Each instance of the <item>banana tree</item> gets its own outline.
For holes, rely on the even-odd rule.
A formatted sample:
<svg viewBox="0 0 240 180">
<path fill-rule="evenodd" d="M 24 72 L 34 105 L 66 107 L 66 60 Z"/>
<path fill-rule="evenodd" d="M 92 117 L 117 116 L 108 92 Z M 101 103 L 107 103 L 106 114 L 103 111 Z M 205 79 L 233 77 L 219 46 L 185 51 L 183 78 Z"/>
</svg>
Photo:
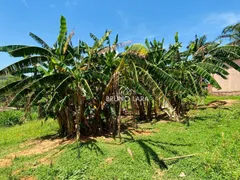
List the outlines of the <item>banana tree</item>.
<svg viewBox="0 0 240 180">
<path fill-rule="evenodd" d="M 107 100 L 108 96 L 124 96 L 139 97 L 143 96 L 145 101 L 138 100 L 132 104 L 132 109 L 139 110 L 140 119 L 145 120 L 145 107 L 148 106 L 148 119 L 151 120 L 152 110 L 152 104 L 154 103 L 156 109 L 160 108 L 167 113 L 169 117 L 178 121 L 180 116 L 186 112 L 184 100 L 189 96 L 204 95 L 206 83 L 210 83 L 217 88 L 221 87 L 210 74 L 217 74 L 227 79 L 227 67 L 231 66 L 240 71 L 240 67 L 231 60 L 239 57 L 239 46 L 234 46 L 230 45 L 222 46 L 218 43 L 212 42 L 206 42 L 206 37 L 197 37 L 191 42 L 186 51 L 181 52 L 181 44 L 178 39 L 178 34 L 175 35 L 175 42 L 168 49 L 164 48 L 164 41 L 160 42 L 156 40 L 150 42 L 146 40 L 145 45 L 139 44 L 134 44 L 126 48 L 125 52 L 117 53 L 117 48 L 124 46 L 130 42 L 118 43 L 118 35 L 112 45 L 110 41 L 111 31 L 106 31 L 102 37 L 98 38 L 91 33 L 90 36 L 94 42 L 92 46 L 80 40 L 77 46 L 73 46 L 71 40 L 74 35 L 74 31 L 67 35 L 67 26 L 65 17 L 61 17 L 60 22 L 60 31 L 56 43 L 51 47 L 37 35 L 30 33 L 30 36 L 41 46 L 13 45 L 0 47 L 0 51 L 9 53 L 12 57 L 23 57 L 21 60 L 1 70 L 0 74 L 4 75 L 8 74 L 21 76 L 21 78 L 8 84 L 0 89 L 0 93 L 10 93 L 10 100 L 9 105 L 14 105 L 22 99 L 27 97 L 25 104 L 26 109 L 34 105 L 38 105 L 44 108 L 45 117 L 54 116 L 58 121 L 61 135 L 76 135 L 79 140 L 81 133 L 88 134 L 96 134 L 105 131 L 120 135 L 121 119 L 121 100 L 110 102 Z"/>
<path fill-rule="evenodd" d="M 230 45 L 238 45 L 239 47 L 240 43 L 240 24 L 238 21 L 238 23 L 231 25 L 228 26 L 223 29 L 222 34 L 216 39 L 229 39 L 230 41 Z"/>
<path fill-rule="evenodd" d="M 0 51 L 6 52 L 15 57 L 22 57 L 23 59 L 5 68 L 0 71 L 1 74 L 25 74 L 25 78 L 13 85 L 9 84 L 0 90 L 2 92 L 9 90 L 15 95 L 9 105 L 13 105 L 23 96 L 29 94 L 31 99 L 28 105 L 31 106 L 35 104 L 40 100 L 44 103 L 48 110 L 50 109 L 50 105 L 53 101 L 51 96 L 55 97 L 54 92 L 61 89 L 67 80 L 71 81 L 73 79 L 72 75 L 70 71 L 74 64 L 75 59 L 79 58 L 79 55 L 75 48 L 71 46 L 71 39 L 74 34 L 73 32 L 67 37 L 67 32 L 66 19 L 62 16 L 60 20 L 60 30 L 58 38 L 56 42 L 53 47 L 51 47 L 39 37 L 31 32 L 30 35 L 34 40 L 42 46 L 40 47 L 36 46 L 18 45 L 13 45 L 0 47 Z M 64 110 L 60 110 L 57 114 L 61 132 L 63 134 L 68 134 L 74 131 L 74 127 L 69 125 L 74 123 L 65 122 L 64 117 L 62 117 L 62 113 L 65 116 L 69 116 L 69 112 Z M 64 87 L 64 91 L 68 88 Z"/>
</svg>

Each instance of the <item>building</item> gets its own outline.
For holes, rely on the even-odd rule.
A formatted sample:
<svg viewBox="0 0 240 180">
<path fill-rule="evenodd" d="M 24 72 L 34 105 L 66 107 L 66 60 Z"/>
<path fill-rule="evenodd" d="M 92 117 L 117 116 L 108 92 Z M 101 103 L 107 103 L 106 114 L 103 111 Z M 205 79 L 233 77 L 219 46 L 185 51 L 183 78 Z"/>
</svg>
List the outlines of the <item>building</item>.
<svg viewBox="0 0 240 180">
<path fill-rule="evenodd" d="M 218 90 L 219 89 L 213 88 L 210 84 L 208 87 L 209 94 L 210 93 L 218 95 L 240 95 L 240 72 L 231 67 L 229 67 L 228 72 L 229 72 L 228 79 L 224 79 L 220 76 L 215 74 L 213 76 L 217 82 L 218 82 L 222 89 Z M 235 60 L 234 62 L 240 66 L 240 60 Z"/>
</svg>

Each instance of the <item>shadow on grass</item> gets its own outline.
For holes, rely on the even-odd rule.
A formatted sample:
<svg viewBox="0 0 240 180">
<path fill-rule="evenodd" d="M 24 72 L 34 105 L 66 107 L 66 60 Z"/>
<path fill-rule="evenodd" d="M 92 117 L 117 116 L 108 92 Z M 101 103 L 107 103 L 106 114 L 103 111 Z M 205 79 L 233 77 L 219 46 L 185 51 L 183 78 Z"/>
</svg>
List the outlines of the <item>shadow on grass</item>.
<svg viewBox="0 0 240 180">
<path fill-rule="evenodd" d="M 167 113 L 163 113 L 165 114 L 161 114 L 154 118 L 158 121 L 161 122 L 161 121 L 168 122 L 176 122 L 174 120 L 170 119 Z"/>
<path fill-rule="evenodd" d="M 197 116 L 189 118 L 190 123 L 192 120 L 192 122 L 201 121 L 205 121 L 209 119 L 210 118 L 211 119 L 215 117 L 215 115 L 204 115 L 206 116 L 202 115 L 204 116 Z"/>
<path fill-rule="evenodd" d="M 227 107 L 223 107 L 228 103 L 226 101 L 220 100 L 217 100 L 213 101 L 205 105 L 197 107 L 198 110 L 203 110 L 211 108 L 212 109 L 220 109 L 229 110 L 231 109 Z"/>
<path fill-rule="evenodd" d="M 59 136 L 59 134 L 53 133 L 55 134 L 51 134 L 39 137 L 40 138 L 36 138 L 36 140 L 53 140 L 58 139 L 63 137 Z"/>
<path fill-rule="evenodd" d="M 215 121 L 216 119 L 220 119 L 225 116 L 224 113 L 224 111 L 220 111 L 220 110 L 214 114 L 204 115 L 200 115 L 192 117 L 191 116 L 188 120 L 189 122 L 193 121 L 191 122 L 203 121 L 207 121 L 211 119 L 211 120 Z"/>
<path fill-rule="evenodd" d="M 159 169 L 168 169 L 167 165 L 164 161 L 164 159 L 161 159 L 154 149 L 156 149 L 153 147 L 156 147 L 170 154 L 175 155 L 179 155 L 181 154 L 172 147 L 178 146 L 176 147 L 183 146 L 191 146 L 191 144 L 185 144 L 169 142 L 165 142 L 157 140 L 157 141 L 153 140 L 149 138 L 139 139 L 135 139 L 135 134 L 129 130 L 126 130 L 122 133 L 126 135 L 125 137 L 122 137 L 122 141 L 117 145 L 121 145 L 128 142 L 132 142 L 138 144 L 142 149 L 146 158 L 147 163 L 151 166 L 151 162 L 153 162 L 158 165 Z M 89 150 L 93 152 L 97 155 L 103 155 L 104 153 L 100 147 L 98 145 L 98 141 L 95 139 L 90 138 L 86 138 L 84 142 L 71 144 L 72 148 L 71 149 L 78 152 L 78 153 L 77 157 L 80 158 L 83 151 L 88 149 Z M 53 134 L 54 135 L 50 135 L 39 138 L 43 140 L 46 139 L 54 139 L 59 138 L 58 136 Z M 62 146 L 64 147 L 61 148 L 64 149 L 70 144 Z M 104 142 L 107 144 L 111 144 L 111 142 Z M 174 161 L 177 162 L 179 161 Z M 173 163 L 175 162 L 170 162 Z"/>
<path fill-rule="evenodd" d="M 204 106 L 200 106 L 196 109 L 200 110 L 213 109 L 220 109 L 227 110 L 231 110 L 231 109 L 226 107 L 220 106 L 208 107 Z"/>
<path fill-rule="evenodd" d="M 87 149 L 91 151 L 95 152 L 96 155 L 103 154 L 104 154 L 100 147 L 97 145 L 97 141 L 94 139 L 89 139 L 88 141 L 75 143 L 73 147 L 70 149 L 74 151 L 76 150 L 77 152 L 77 158 L 81 158 L 81 155 L 84 151 L 85 150 Z"/>
<path fill-rule="evenodd" d="M 143 141 L 149 142 L 155 145 L 160 144 L 166 145 L 177 146 L 190 146 L 193 144 L 188 144 L 174 143 L 168 142 L 156 141 L 149 139 L 144 139 Z M 126 137 L 122 138 L 128 141 L 137 141 L 135 140 L 133 135 L 135 135 L 130 131 L 126 131 L 122 133 L 126 135 L 130 137 L 128 138 Z"/>
<path fill-rule="evenodd" d="M 94 139 L 92 139 L 86 142 L 81 142 L 80 145 L 80 149 L 83 150 L 85 148 L 90 149 L 88 150 L 94 151 L 97 155 L 100 154 L 104 154 L 100 147 L 97 145 L 97 141 Z"/>
<path fill-rule="evenodd" d="M 164 161 L 164 160 L 159 158 L 159 156 L 154 150 L 151 146 L 154 146 L 159 148 L 166 152 L 167 152 L 174 155 L 181 155 L 177 152 L 179 151 L 173 150 L 173 148 L 171 147 L 178 146 L 191 146 L 191 144 L 172 143 L 170 142 L 155 141 L 150 139 L 135 139 L 133 135 L 135 135 L 130 131 L 125 131 L 124 134 L 128 136 L 127 137 L 123 137 L 124 142 L 122 143 L 130 142 L 134 142 L 138 143 L 143 150 L 147 160 L 148 164 L 151 165 L 151 159 L 158 165 L 160 169 L 168 169 L 167 165 Z M 178 161 L 179 160 L 174 161 L 177 163 Z M 173 164 L 174 164 L 174 162 L 170 162 Z"/>
<path fill-rule="evenodd" d="M 146 157 L 148 164 L 151 165 L 151 161 L 150 159 L 152 158 L 154 162 L 158 165 L 160 169 L 168 169 L 168 168 L 165 162 L 159 158 L 156 152 L 149 146 L 144 142 L 141 140 L 137 140 L 137 143 L 141 146 L 144 151 L 144 153 Z"/>
</svg>

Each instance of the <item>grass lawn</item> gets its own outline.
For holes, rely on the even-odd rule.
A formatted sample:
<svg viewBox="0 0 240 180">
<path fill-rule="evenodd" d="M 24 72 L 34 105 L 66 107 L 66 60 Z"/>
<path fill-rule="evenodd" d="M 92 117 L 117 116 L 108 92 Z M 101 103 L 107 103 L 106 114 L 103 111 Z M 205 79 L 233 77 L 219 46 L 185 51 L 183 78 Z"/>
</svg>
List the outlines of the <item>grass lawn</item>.
<svg viewBox="0 0 240 180">
<path fill-rule="evenodd" d="M 0 128 L 0 160 L 0 179 L 41 179 L 45 180 L 60 179 L 64 180 L 85 179 L 128 179 L 132 180 L 167 179 L 187 179 L 191 180 L 204 179 L 230 179 L 240 179 L 240 104 L 235 104 L 231 106 L 224 106 L 212 108 L 203 108 L 190 111 L 190 124 L 186 124 L 167 122 L 160 122 L 153 125 L 149 124 L 139 124 L 139 131 L 130 130 L 122 133 L 122 143 L 117 139 L 116 141 L 111 138 L 101 137 L 85 140 L 80 147 L 73 141 L 56 145 L 55 140 L 46 139 L 47 135 L 51 135 L 57 133 L 57 122 L 50 120 L 45 122 L 37 121 L 31 121 L 21 126 L 17 126 L 9 128 Z M 41 145 L 28 143 L 30 139 L 32 140 L 41 137 L 45 137 Z M 226 97 L 208 97 L 205 103 L 221 99 L 226 99 Z M 40 149 L 39 153 L 31 153 L 36 147 Z M 184 158 L 179 158 L 179 156 L 194 155 Z M 4 159 L 7 166 L 1 165 Z M 46 148 L 54 145 L 54 148 Z M 5 159 L 11 158 L 10 162 Z M 233 99 L 240 99 L 234 96 Z M 15 156 L 8 155 L 15 153 Z M 78 159 L 78 153 L 80 153 L 80 157 Z"/>
</svg>

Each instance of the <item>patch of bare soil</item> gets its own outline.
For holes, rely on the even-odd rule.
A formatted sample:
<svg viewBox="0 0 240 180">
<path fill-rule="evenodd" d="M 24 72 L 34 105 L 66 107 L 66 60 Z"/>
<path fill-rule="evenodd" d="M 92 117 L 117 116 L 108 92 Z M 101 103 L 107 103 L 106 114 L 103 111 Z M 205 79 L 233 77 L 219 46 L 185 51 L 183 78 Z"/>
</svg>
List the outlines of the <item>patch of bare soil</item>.
<svg viewBox="0 0 240 180">
<path fill-rule="evenodd" d="M 240 102 L 239 100 L 219 100 L 212 102 L 208 104 L 208 107 L 216 108 L 220 106 L 231 106 L 235 104 Z"/>
<path fill-rule="evenodd" d="M 96 137 L 86 136 L 81 136 L 81 142 L 85 142 L 83 143 L 90 141 L 96 140 Z"/>
<path fill-rule="evenodd" d="M 112 157 L 108 158 L 104 161 L 108 164 L 111 164 L 112 163 L 114 158 Z"/>
<path fill-rule="evenodd" d="M 56 149 L 54 150 L 50 153 L 44 157 L 40 159 L 39 159 L 37 164 L 35 164 L 35 166 L 44 165 L 49 165 L 53 164 L 54 158 L 58 156 L 65 151 L 63 150 Z"/>
<path fill-rule="evenodd" d="M 141 131 L 137 130 L 133 133 L 135 133 L 135 135 L 151 135 L 153 133 L 149 131 Z"/>
<path fill-rule="evenodd" d="M 145 136 L 150 135 L 154 132 L 147 130 L 138 130 L 130 128 L 129 127 L 130 132 L 134 134 L 135 135 L 147 135 Z"/>
<path fill-rule="evenodd" d="M 28 141 L 21 143 L 19 146 L 20 149 L 25 148 L 29 148 L 27 147 L 33 146 L 41 142 L 41 140 L 28 140 Z"/>
<path fill-rule="evenodd" d="M 24 168 L 19 169 L 13 172 L 12 174 L 15 175 L 19 174 L 19 173 L 24 171 L 28 169 L 29 168 L 36 168 L 40 166 L 41 165 L 51 165 L 53 164 L 56 157 L 60 155 L 60 154 L 64 152 L 64 150 L 55 149 L 49 153 L 45 156 L 38 160 L 36 161 L 38 162 L 34 162 L 34 164 L 31 163 L 24 165 Z"/>
<path fill-rule="evenodd" d="M 35 144 L 32 148 L 24 150 L 14 154 L 14 155 L 19 156 L 29 156 L 33 155 L 40 154 L 47 152 L 54 149 L 60 145 L 61 145 L 62 140 L 61 139 L 58 139 L 54 140 L 47 140 L 41 141 Z"/>
<path fill-rule="evenodd" d="M 13 110 L 17 110 L 17 108 L 13 107 L 0 107 L 0 113 L 2 111 Z"/>
<path fill-rule="evenodd" d="M 97 141 L 111 142 L 114 141 L 114 140 L 111 134 L 106 134 L 108 135 L 97 136 L 85 137 L 81 137 L 81 142 Z"/>
<path fill-rule="evenodd" d="M 240 102 L 239 100 L 223 100 L 226 102 L 225 106 L 231 106 L 235 104 Z"/>
<path fill-rule="evenodd" d="M 10 159 L 1 159 L 0 162 L 0 168 L 8 167 L 12 165 L 12 160 Z"/>
<path fill-rule="evenodd" d="M 107 137 L 103 136 L 101 137 L 104 141 L 105 142 L 111 142 L 115 140 L 111 137 Z"/>
<path fill-rule="evenodd" d="M 13 153 L 9 154 L 2 159 L 0 159 L 0 168 L 8 167 L 12 165 L 12 160 L 13 160 L 17 157 L 22 156 L 26 156 L 37 155 L 45 153 L 51 151 L 53 151 L 53 153 L 59 153 L 59 150 L 54 150 L 59 146 L 75 143 L 74 142 L 76 141 L 72 140 L 55 139 L 53 140 L 41 140 L 43 141 L 38 140 L 34 140 L 27 142 L 23 143 L 19 146 L 20 148 L 29 147 L 29 148 Z M 50 162 L 50 160 L 49 161 L 46 159 L 49 159 L 47 155 L 45 158 L 45 159 L 40 160 L 40 164 L 42 162 Z M 52 156 L 52 153 L 50 153 L 50 156 Z"/>
<path fill-rule="evenodd" d="M 155 172 L 154 176 L 153 174 L 153 179 L 158 180 L 162 180 L 162 179 L 164 175 L 164 171 L 160 169 L 157 169 Z"/>
<path fill-rule="evenodd" d="M 161 120 L 156 123 L 170 123 L 174 121 L 172 120 Z"/>
<path fill-rule="evenodd" d="M 19 180 L 36 180 L 36 178 L 32 176 L 27 176 L 29 177 L 24 177 Z"/>
</svg>

